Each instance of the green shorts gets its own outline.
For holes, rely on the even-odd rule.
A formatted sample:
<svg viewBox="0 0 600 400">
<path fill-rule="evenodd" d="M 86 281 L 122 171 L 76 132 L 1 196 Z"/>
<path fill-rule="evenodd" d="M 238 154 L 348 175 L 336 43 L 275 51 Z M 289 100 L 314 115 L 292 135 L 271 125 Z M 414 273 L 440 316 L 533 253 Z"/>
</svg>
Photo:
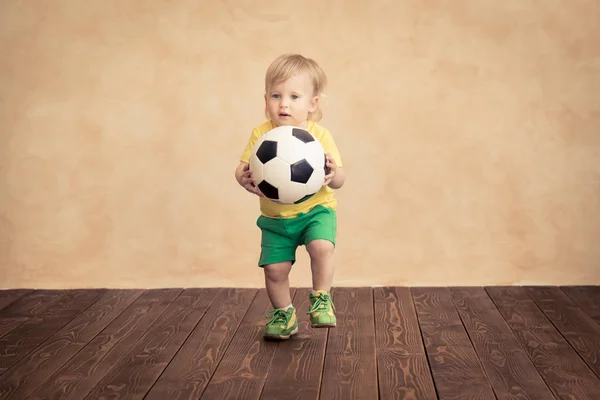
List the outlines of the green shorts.
<svg viewBox="0 0 600 400">
<path fill-rule="evenodd" d="M 262 231 L 260 259 L 258 263 L 259 267 L 270 264 L 288 261 L 295 263 L 296 259 L 296 251 L 299 246 L 304 245 L 315 239 L 324 239 L 336 244 L 337 218 L 336 211 L 330 208 L 318 204 L 307 213 L 302 213 L 293 218 L 269 218 L 262 215 L 258 217 L 257 225 Z"/>
</svg>

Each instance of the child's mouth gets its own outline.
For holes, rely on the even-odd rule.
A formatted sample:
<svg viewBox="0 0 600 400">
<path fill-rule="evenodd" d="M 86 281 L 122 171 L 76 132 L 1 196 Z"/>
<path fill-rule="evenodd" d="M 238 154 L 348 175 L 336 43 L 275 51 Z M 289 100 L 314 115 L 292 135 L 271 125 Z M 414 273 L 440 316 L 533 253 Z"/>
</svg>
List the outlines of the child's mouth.
<svg viewBox="0 0 600 400">
<path fill-rule="evenodd" d="M 282 117 L 290 117 L 290 114 L 282 113 L 280 113 L 279 116 Z"/>
</svg>

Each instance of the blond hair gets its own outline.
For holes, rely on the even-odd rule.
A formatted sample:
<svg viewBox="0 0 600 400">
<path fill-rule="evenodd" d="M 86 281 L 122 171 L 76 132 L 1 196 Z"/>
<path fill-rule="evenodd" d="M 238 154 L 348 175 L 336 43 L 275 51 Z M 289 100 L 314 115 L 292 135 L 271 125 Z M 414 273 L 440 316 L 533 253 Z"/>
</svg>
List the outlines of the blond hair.
<svg viewBox="0 0 600 400">
<path fill-rule="evenodd" d="M 295 75 L 302 72 L 307 72 L 312 82 L 314 90 L 313 96 L 322 96 L 327 84 L 327 77 L 324 71 L 316 61 L 298 54 L 283 54 L 275 59 L 269 66 L 265 75 L 265 92 L 268 92 L 273 85 L 286 80 Z M 314 121 L 319 121 L 322 117 L 322 112 L 318 102 L 314 112 L 309 114 L 308 118 Z"/>
</svg>

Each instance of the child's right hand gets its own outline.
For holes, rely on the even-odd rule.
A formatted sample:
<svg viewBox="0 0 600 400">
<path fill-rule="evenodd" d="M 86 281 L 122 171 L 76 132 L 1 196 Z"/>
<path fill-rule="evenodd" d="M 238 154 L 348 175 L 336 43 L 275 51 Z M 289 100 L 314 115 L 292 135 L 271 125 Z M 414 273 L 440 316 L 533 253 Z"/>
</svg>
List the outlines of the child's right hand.
<svg viewBox="0 0 600 400">
<path fill-rule="evenodd" d="M 245 188 L 249 192 L 255 194 L 260 197 L 265 197 L 255 184 L 253 179 L 249 167 L 249 163 L 244 166 L 243 172 L 240 179 L 240 185 Z"/>
</svg>

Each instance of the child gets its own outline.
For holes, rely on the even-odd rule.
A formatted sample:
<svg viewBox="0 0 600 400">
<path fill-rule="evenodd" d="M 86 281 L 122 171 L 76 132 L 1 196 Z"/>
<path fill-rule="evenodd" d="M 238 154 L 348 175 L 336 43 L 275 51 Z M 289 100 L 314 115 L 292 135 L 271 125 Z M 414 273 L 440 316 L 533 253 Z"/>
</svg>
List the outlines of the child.
<svg viewBox="0 0 600 400">
<path fill-rule="evenodd" d="M 310 257 L 313 289 L 309 295 L 311 306 L 308 311 L 312 327 L 336 327 L 335 309 L 330 294 L 334 271 L 334 253 L 337 225 L 335 190 L 344 185 L 345 177 L 339 152 L 329 131 L 317 123 L 321 117 L 319 101 L 327 82 L 326 74 L 315 61 L 296 54 L 287 54 L 279 57 L 268 67 L 265 77 L 265 109 L 267 121 L 253 129 L 249 140 L 240 158 L 240 163 L 235 172 L 238 183 L 248 191 L 259 196 L 261 213 L 256 222 L 262 233 L 260 258 L 258 264 L 264 270 L 266 290 L 274 309 L 267 313 L 268 320 L 264 334 L 265 339 L 287 339 L 298 331 L 297 315 L 291 301 L 288 276 L 294 263 L 297 247 L 304 245 Z M 275 127 L 283 125 L 296 126 L 308 130 L 319 140 L 325 149 L 327 173 L 322 187 L 314 196 L 297 205 L 282 205 L 271 201 L 264 197 L 253 181 L 249 167 L 249 158 L 253 147 L 259 137 Z"/>
</svg>

